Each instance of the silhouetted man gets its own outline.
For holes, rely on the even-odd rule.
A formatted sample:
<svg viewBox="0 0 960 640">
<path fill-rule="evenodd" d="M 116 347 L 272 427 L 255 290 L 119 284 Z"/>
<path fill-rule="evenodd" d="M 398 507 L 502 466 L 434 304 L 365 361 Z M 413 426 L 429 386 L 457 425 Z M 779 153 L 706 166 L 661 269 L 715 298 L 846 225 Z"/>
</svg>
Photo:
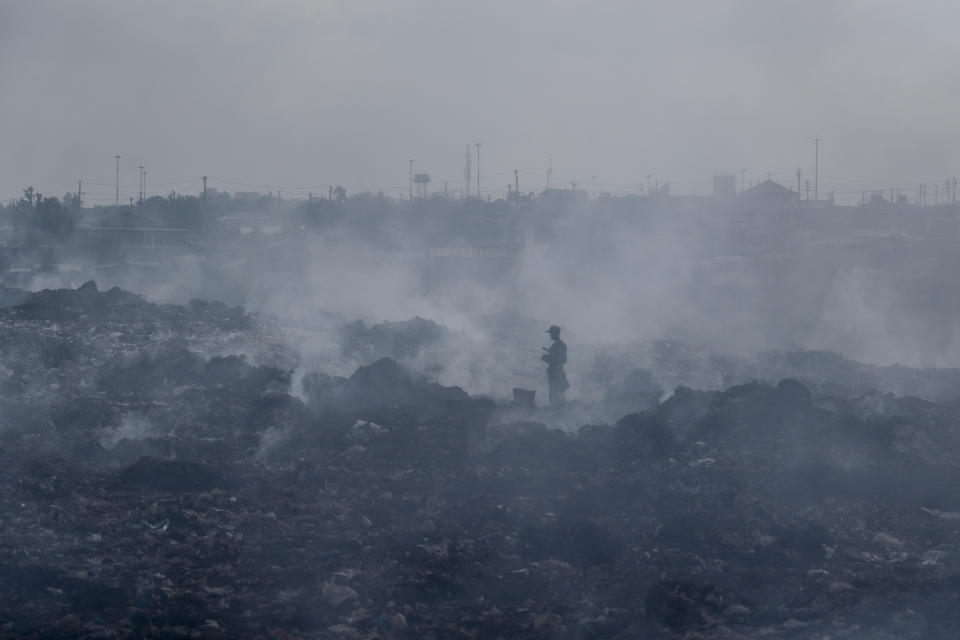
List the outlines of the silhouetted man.
<svg viewBox="0 0 960 640">
<path fill-rule="evenodd" d="M 547 371 L 548 379 L 550 404 L 554 406 L 562 404 L 565 400 L 564 395 L 569 386 L 563 367 L 567 360 L 567 348 L 564 342 L 559 337 L 561 331 L 560 327 L 553 325 L 547 331 L 550 335 L 553 342 L 549 348 L 542 347 L 547 353 L 541 357 L 548 365 Z"/>
</svg>

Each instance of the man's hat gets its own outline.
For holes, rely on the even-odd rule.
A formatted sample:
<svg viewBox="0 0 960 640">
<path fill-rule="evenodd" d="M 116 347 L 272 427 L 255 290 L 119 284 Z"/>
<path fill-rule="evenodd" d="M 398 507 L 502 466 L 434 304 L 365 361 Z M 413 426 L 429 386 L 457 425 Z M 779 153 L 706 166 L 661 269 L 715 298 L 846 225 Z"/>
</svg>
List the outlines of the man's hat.
<svg viewBox="0 0 960 640">
<path fill-rule="evenodd" d="M 551 325 L 547 331 L 547 333 L 554 333 L 554 332 L 558 333 L 561 331 L 560 327 L 556 325 Z"/>
</svg>

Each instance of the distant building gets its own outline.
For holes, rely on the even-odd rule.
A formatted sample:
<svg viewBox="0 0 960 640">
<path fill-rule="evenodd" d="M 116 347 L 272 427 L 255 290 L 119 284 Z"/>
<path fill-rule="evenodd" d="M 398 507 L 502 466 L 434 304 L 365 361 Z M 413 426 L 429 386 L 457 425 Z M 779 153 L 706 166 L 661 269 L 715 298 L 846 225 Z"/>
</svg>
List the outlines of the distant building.
<svg viewBox="0 0 960 640">
<path fill-rule="evenodd" d="M 781 206 L 796 205 L 800 200 L 800 194 L 785 186 L 768 179 L 745 191 L 740 196 L 746 205 L 763 206 Z"/>
<path fill-rule="evenodd" d="M 552 206 L 564 209 L 568 206 L 588 203 L 589 199 L 589 195 L 586 191 L 579 189 L 570 189 L 546 188 L 540 194 L 538 200 L 540 205 Z"/>
<path fill-rule="evenodd" d="M 414 174 L 413 181 L 416 186 L 416 197 L 419 199 L 425 199 L 428 195 L 428 186 L 431 181 L 429 174 L 423 173 Z"/>
</svg>

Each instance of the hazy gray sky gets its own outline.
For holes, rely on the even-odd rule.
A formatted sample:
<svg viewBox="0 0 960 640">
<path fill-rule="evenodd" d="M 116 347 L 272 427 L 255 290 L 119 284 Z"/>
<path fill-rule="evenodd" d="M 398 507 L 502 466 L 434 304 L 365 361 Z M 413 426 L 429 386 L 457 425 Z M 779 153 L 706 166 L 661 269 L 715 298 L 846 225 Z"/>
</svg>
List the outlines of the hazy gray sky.
<svg viewBox="0 0 960 640">
<path fill-rule="evenodd" d="M 407 187 L 408 156 L 434 179 L 434 189 L 461 189 L 466 143 L 480 141 L 482 190 L 502 193 L 519 168 L 522 190 L 542 189 L 549 157 L 557 186 L 574 180 L 616 193 L 636 192 L 649 176 L 673 183 L 675 192 L 707 191 L 712 173 L 748 171 L 746 180 L 772 177 L 793 186 L 797 166 L 813 181 L 813 135 L 821 136 L 821 190 L 854 190 L 893 183 L 934 182 L 959 173 L 960 127 L 957 123 L 960 4 L 951 1 L 891 2 L 881 0 L 809 1 L 589 1 L 470 2 L 455 0 L 345 1 L 92 1 L 0 0 L 0 198 L 16 197 L 27 184 L 56 196 L 88 180 L 88 203 L 113 201 L 114 153 L 121 158 L 121 196 L 137 192 L 137 164 L 146 166 L 151 193 L 198 192 L 200 175 L 209 175 L 211 187 L 230 190 L 277 189 L 292 197 L 340 183 L 353 193 L 359 185 L 397 195 Z"/>
</svg>

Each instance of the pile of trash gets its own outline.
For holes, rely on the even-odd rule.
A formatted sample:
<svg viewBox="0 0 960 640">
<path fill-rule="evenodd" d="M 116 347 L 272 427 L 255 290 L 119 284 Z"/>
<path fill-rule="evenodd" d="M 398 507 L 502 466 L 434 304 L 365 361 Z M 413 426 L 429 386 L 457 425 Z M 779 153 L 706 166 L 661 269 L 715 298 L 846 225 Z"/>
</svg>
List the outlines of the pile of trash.
<svg viewBox="0 0 960 640">
<path fill-rule="evenodd" d="M 569 431 L 552 428 L 564 411 L 517 407 L 437 382 L 385 356 L 343 377 L 312 371 L 296 376 L 296 359 L 253 316 L 212 302 L 157 306 L 120 289 L 101 292 L 91 283 L 76 290 L 44 291 L 0 310 L 0 543 L 0 637 L 264 638 L 750 638 L 754 637 L 949 638 L 960 623 L 960 454 L 957 405 L 856 387 L 838 392 L 794 378 L 731 385 L 721 390 L 666 389 L 655 371 L 635 367 L 610 384 L 601 402 L 623 416 Z"/>
</svg>

